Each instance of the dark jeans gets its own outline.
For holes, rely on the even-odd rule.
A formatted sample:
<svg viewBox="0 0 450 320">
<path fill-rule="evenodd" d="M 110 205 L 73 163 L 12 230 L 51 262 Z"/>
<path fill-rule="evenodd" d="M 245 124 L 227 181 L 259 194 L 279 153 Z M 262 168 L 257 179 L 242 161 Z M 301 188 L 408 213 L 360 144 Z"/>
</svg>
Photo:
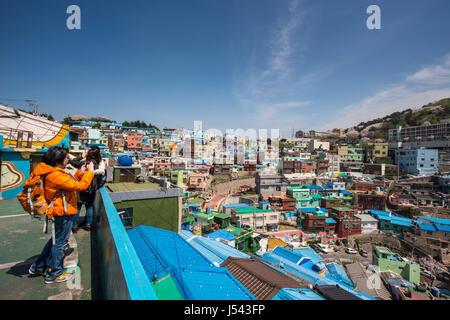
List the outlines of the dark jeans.
<svg viewBox="0 0 450 320">
<path fill-rule="evenodd" d="M 44 247 L 40 255 L 37 259 L 32 266 L 33 269 L 39 271 L 43 271 L 47 268 L 47 277 L 53 278 L 58 276 L 63 273 L 62 262 L 64 254 L 64 246 L 68 241 L 70 234 L 72 226 L 72 216 L 54 216 L 55 238 L 55 245 L 52 244 L 52 239 L 49 240 Z M 54 226 L 49 226 L 49 229 L 53 227 Z"/>
<path fill-rule="evenodd" d="M 83 205 L 85 205 L 86 211 L 86 217 L 87 223 L 86 221 L 86 226 L 90 226 L 92 225 L 93 213 L 93 204 L 89 204 L 77 203 L 78 210 L 77 214 L 73 216 L 73 227 L 78 227 L 78 221 L 80 212 Z"/>
</svg>

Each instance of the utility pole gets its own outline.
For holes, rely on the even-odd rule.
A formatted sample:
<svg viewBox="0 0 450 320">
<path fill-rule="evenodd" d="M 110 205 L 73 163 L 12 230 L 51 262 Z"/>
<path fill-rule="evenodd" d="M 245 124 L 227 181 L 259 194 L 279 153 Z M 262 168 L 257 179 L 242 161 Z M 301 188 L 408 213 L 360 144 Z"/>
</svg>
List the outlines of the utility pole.
<svg viewBox="0 0 450 320">
<path fill-rule="evenodd" d="M 33 100 L 29 99 L 28 100 L 24 100 L 29 103 L 29 105 L 34 107 L 34 113 L 32 113 L 36 116 L 38 115 L 37 104 L 37 100 Z"/>
</svg>

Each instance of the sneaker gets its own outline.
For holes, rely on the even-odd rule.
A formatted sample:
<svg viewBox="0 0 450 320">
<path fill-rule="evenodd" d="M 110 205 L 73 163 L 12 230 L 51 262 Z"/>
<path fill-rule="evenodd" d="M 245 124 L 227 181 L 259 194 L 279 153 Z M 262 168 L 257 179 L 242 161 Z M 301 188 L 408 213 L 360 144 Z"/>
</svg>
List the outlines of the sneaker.
<svg viewBox="0 0 450 320">
<path fill-rule="evenodd" d="M 47 284 L 54 283 L 58 283 L 67 281 L 72 279 L 73 275 L 72 274 L 68 274 L 64 273 L 54 278 L 45 277 L 45 283 Z"/>
<path fill-rule="evenodd" d="M 78 232 L 79 228 L 80 227 L 73 227 L 72 229 L 72 233 L 74 233 L 74 234 Z"/>
<path fill-rule="evenodd" d="M 33 269 L 32 265 L 31 265 L 28 271 L 30 275 L 38 276 L 45 275 L 45 271 L 41 271 L 39 270 Z"/>
<path fill-rule="evenodd" d="M 87 231 L 91 231 L 91 225 L 87 225 L 82 228 Z"/>
<path fill-rule="evenodd" d="M 64 256 L 69 256 L 74 250 L 74 248 L 68 247 L 64 249 Z"/>
</svg>

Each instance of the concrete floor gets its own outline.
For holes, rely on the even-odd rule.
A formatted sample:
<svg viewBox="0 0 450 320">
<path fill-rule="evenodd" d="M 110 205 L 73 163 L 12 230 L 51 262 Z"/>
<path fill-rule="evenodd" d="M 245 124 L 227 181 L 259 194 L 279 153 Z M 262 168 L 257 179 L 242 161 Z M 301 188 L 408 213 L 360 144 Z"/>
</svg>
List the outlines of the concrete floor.
<svg viewBox="0 0 450 320">
<path fill-rule="evenodd" d="M 78 266 L 80 270 L 77 275 L 78 285 L 77 281 L 54 284 L 45 284 L 42 276 L 33 277 L 28 274 L 28 270 L 52 234 L 46 234 L 42 233 L 43 220 L 33 219 L 24 211 L 16 199 L 0 200 L 0 300 L 45 300 L 50 299 L 91 300 L 91 248 L 90 233 L 81 229 L 75 236 L 78 255 Z M 85 216 L 82 210 L 81 217 Z"/>
</svg>

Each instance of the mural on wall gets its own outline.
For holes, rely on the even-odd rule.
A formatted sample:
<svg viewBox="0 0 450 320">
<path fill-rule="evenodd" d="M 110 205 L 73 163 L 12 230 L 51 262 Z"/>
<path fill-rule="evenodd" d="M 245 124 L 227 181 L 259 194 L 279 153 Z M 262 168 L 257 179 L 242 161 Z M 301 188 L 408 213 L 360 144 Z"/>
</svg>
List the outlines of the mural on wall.
<svg viewBox="0 0 450 320">
<path fill-rule="evenodd" d="M 31 143 L 31 148 L 36 149 L 45 149 L 49 147 L 63 144 L 67 147 L 69 147 L 69 141 L 68 137 L 69 127 L 56 121 L 51 121 L 44 117 L 37 116 L 2 105 L 0 105 L 0 133 L 3 137 L 3 148 L 22 148 L 26 147 L 26 142 L 30 137 Z M 17 139 L 18 135 L 21 136 L 22 144 L 17 145 Z"/>
<path fill-rule="evenodd" d="M 22 190 L 23 183 L 29 178 L 31 164 L 36 155 L 43 155 L 51 146 L 58 146 L 69 147 L 69 127 L 56 121 L 51 121 L 46 118 L 23 112 L 0 104 L 0 142 L 1 157 L 0 196 L 5 199 L 15 198 Z"/>
<path fill-rule="evenodd" d="M 1 167 L 1 177 L 0 186 L 2 191 L 6 191 L 7 190 L 16 188 L 23 184 L 25 181 L 25 176 L 21 171 L 17 169 L 13 163 L 5 161 L 6 162 L 2 162 Z"/>
</svg>

